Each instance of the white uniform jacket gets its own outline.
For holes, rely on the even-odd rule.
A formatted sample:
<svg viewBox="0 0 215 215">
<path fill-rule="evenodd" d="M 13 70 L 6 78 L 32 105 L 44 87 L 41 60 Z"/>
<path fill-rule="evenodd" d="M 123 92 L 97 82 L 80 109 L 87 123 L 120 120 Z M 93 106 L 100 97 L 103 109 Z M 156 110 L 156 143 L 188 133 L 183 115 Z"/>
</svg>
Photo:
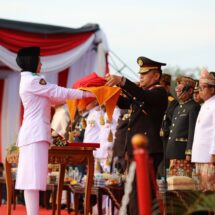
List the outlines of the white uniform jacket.
<svg viewBox="0 0 215 215">
<path fill-rule="evenodd" d="M 100 149 L 99 147 L 96 151 L 96 154 L 97 158 L 107 158 L 108 156 L 109 151 L 113 152 L 112 151 L 113 145 L 115 139 L 115 135 L 116 129 L 118 123 L 118 119 L 120 115 L 120 110 L 117 106 L 114 110 L 112 118 L 112 122 L 110 123 L 108 123 L 108 119 L 107 112 L 105 112 L 104 117 L 105 121 L 105 125 L 100 125 L 100 127 L 101 127 L 99 136 L 100 142 Z M 111 131 L 113 135 L 113 141 L 111 142 L 108 141 L 108 137 L 110 132 Z"/>
<path fill-rule="evenodd" d="M 211 155 L 215 153 L 215 96 L 213 96 L 204 103 L 201 107 L 196 123 L 194 136 L 194 140 L 192 150 L 192 162 L 203 163 L 211 162 Z"/>
<path fill-rule="evenodd" d="M 83 142 L 88 143 L 101 143 L 98 141 L 100 141 L 99 137 L 100 131 L 100 116 L 101 114 L 104 115 L 103 109 L 102 111 L 99 106 L 97 106 L 90 110 L 86 120 L 87 122 L 87 124 L 84 135 L 84 139 Z"/>
<path fill-rule="evenodd" d="M 40 141 L 44 141 L 51 142 L 51 130 L 50 121 L 51 103 L 63 103 L 67 99 L 75 99 L 87 97 L 96 97 L 90 93 L 79 90 L 63 88 L 58 86 L 54 84 L 47 83 L 42 77 L 36 74 L 27 71 L 21 73 L 21 77 L 19 93 L 24 107 L 24 116 L 22 125 L 18 137 L 17 144 L 19 147 Z"/>
</svg>

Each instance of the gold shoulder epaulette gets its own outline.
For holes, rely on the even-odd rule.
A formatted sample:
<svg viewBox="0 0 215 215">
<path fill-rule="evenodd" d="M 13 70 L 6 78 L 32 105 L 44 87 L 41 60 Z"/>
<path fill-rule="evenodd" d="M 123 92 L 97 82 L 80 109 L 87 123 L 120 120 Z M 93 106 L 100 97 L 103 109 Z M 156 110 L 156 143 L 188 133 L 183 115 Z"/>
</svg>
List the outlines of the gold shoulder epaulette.
<svg viewBox="0 0 215 215">
<path fill-rule="evenodd" d="M 168 96 L 168 101 L 171 102 L 175 99 L 174 98 L 173 96 Z"/>
<path fill-rule="evenodd" d="M 190 149 L 185 151 L 185 155 L 191 155 L 192 154 L 192 150 Z"/>
</svg>

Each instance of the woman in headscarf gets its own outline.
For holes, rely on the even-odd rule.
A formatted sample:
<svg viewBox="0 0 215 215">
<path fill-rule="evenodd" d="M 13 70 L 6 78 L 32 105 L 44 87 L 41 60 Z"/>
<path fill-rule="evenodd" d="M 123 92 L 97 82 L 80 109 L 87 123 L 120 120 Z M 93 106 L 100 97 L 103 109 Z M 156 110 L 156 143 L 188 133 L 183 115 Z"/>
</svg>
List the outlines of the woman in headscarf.
<svg viewBox="0 0 215 215">
<path fill-rule="evenodd" d="M 95 97 L 91 93 L 75 89 L 69 89 L 57 86 L 57 85 L 48 83 L 45 79 L 38 74 L 41 70 L 40 51 L 40 47 L 27 47 L 19 50 L 17 56 L 16 61 L 21 69 L 21 78 L 19 92 L 24 109 L 24 116 L 22 125 L 19 134 L 17 142 L 19 149 L 19 159 L 16 183 L 16 189 L 24 190 L 24 197 L 28 215 L 39 215 L 39 190 L 46 190 L 48 167 L 48 148 L 51 141 L 51 133 L 50 120 L 51 104 L 56 103 L 64 104 L 66 99 L 79 99 L 87 97 Z"/>
</svg>

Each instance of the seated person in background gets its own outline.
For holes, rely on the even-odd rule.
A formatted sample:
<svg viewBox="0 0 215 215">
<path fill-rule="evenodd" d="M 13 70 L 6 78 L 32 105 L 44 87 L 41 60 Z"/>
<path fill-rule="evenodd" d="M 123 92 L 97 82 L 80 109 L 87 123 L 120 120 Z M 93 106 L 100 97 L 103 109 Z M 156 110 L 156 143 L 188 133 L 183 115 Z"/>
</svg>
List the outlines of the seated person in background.
<svg viewBox="0 0 215 215">
<path fill-rule="evenodd" d="M 52 119 L 51 124 L 51 128 L 67 140 L 68 140 L 68 131 L 70 123 L 71 123 L 70 118 L 67 107 L 67 106 L 63 104 L 55 107 L 55 112 Z"/>
<path fill-rule="evenodd" d="M 73 128 L 71 134 L 74 140 L 74 142 L 83 142 L 85 130 L 87 125 L 86 119 L 87 119 L 89 112 L 85 109 L 81 111 L 77 111 L 76 114 L 75 121 L 73 125 Z"/>
</svg>

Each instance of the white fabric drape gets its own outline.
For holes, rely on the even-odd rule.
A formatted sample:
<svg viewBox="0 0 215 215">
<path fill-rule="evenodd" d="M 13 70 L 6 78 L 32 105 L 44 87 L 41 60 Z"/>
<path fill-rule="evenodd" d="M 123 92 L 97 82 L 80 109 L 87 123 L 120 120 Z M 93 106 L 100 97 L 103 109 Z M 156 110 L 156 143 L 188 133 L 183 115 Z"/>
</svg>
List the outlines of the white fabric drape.
<svg viewBox="0 0 215 215">
<path fill-rule="evenodd" d="M 48 82 L 58 84 L 58 73 L 68 68 L 69 70 L 67 81 L 67 87 L 71 87 L 74 82 L 75 81 L 90 73 L 95 72 L 102 76 L 105 74 L 106 66 L 105 56 L 108 51 L 107 41 L 103 32 L 99 30 L 92 35 L 88 40 L 79 46 L 71 50 L 64 53 L 55 55 L 42 57 L 42 72 Z M 19 128 L 20 124 L 20 111 L 21 103 L 18 92 L 19 88 L 20 72 L 12 72 L 15 71 L 19 71 L 20 69 L 17 65 L 15 60 L 16 54 L 10 51 L 4 47 L 0 46 L 0 63 L 9 67 L 12 71 L 4 71 L 0 69 L 1 76 L 4 73 L 4 90 L 2 112 L 2 121 L 0 122 L 2 125 L 2 137 L 0 137 L 2 140 L 2 158 L 6 157 L 6 148 L 11 144 L 15 142 L 18 135 Z"/>
<path fill-rule="evenodd" d="M 84 76 L 88 75 L 89 73 L 96 72 L 95 70 L 95 66 L 97 53 L 93 48 L 95 47 L 92 45 L 87 52 L 85 52 L 83 56 L 77 61 L 69 68 L 69 72 L 67 86 L 70 87 L 71 87 L 74 82 Z"/>
<path fill-rule="evenodd" d="M 97 47 L 96 46 L 97 51 L 101 52 L 101 46 L 105 53 L 106 52 L 108 51 L 108 47 L 106 39 L 103 32 L 99 31 L 94 34 L 85 42 L 79 46 L 73 49 L 63 53 L 50 56 L 47 56 L 41 57 L 42 65 L 42 72 L 46 73 L 47 72 L 59 72 L 73 65 L 82 56 L 95 44 L 99 44 L 97 49 Z M 12 69 L 12 70 L 19 71 L 20 69 L 17 65 L 15 60 L 16 56 L 16 54 L 10 51 L 2 46 L 0 46 L 0 61 L 1 61 L 6 65 Z"/>
<path fill-rule="evenodd" d="M 89 48 L 93 41 L 96 35 L 92 35 L 86 42 L 76 48 L 64 53 L 50 56 L 41 57 L 42 67 L 41 73 L 42 72 L 59 72 L 69 67 L 83 55 Z M 15 59 L 17 55 L 12 52 L 1 46 L 0 47 L 0 60 L 6 65 L 14 70 L 19 71 L 20 69 L 16 63 Z"/>
<path fill-rule="evenodd" d="M 10 72 L 6 71 L 7 76 L 4 80 L 4 91 L 3 95 L 2 114 L 2 122 L 1 120 L 2 126 L 2 158 L 4 158 L 6 154 L 6 148 L 11 144 L 15 143 L 17 138 L 19 128 L 20 124 L 20 109 L 21 105 L 19 95 L 19 88 L 20 74 L 16 72 Z M 5 71 L 1 71 L 2 74 Z"/>
<path fill-rule="evenodd" d="M 67 52 L 60 54 L 46 57 L 42 57 L 41 60 L 43 65 L 42 67 L 42 71 L 40 72 L 57 72 L 62 71 L 67 68 L 68 68 L 82 56 L 90 47 L 93 42 L 95 35 L 92 35 L 86 42 L 76 48 L 73 49 Z"/>
</svg>

